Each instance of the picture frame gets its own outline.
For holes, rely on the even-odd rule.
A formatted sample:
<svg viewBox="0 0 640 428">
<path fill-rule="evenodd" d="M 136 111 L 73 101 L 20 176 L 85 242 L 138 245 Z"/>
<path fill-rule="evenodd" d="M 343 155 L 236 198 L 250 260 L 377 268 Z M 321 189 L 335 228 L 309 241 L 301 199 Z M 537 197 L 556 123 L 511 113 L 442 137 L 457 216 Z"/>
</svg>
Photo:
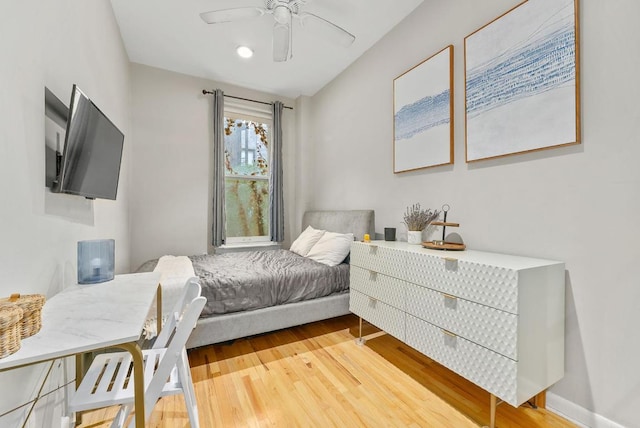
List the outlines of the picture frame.
<svg viewBox="0 0 640 428">
<path fill-rule="evenodd" d="M 469 35 L 464 39 L 465 79 L 465 149 L 466 163 L 569 145 L 580 144 L 580 116 L 578 0 L 527 0 Z"/>
<path fill-rule="evenodd" d="M 453 45 L 450 45 L 413 67 L 394 79 L 394 134 L 393 155 L 394 173 L 398 173 L 443 165 L 452 164 L 454 160 L 453 72 Z"/>
</svg>

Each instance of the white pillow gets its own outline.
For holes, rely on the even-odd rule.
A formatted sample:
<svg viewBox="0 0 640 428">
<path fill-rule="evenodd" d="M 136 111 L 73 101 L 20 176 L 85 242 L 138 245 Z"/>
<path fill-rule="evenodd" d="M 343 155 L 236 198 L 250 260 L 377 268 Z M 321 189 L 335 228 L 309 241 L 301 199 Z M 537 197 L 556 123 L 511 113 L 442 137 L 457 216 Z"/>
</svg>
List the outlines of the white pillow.
<svg viewBox="0 0 640 428">
<path fill-rule="evenodd" d="M 350 247 L 354 237 L 353 233 L 343 234 L 326 231 L 322 236 L 318 242 L 314 245 L 308 253 L 307 257 L 329 266 L 335 266 L 341 263 L 346 258 L 350 251 Z"/>
<path fill-rule="evenodd" d="M 291 251 L 298 254 L 302 256 L 307 256 L 310 250 L 321 238 L 325 232 L 324 230 L 315 229 L 309 225 L 298 237 L 291 245 L 290 250 Z"/>
</svg>

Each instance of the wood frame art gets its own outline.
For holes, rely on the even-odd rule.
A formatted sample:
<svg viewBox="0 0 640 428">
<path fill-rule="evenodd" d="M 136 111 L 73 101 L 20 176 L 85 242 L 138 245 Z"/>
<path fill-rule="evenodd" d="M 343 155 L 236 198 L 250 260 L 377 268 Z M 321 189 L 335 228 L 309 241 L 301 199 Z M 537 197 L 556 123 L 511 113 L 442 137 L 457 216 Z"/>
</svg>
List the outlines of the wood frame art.
<svg viewBox="0 0 640 428">
<path fill-rule="evenodd" d="M 454 163 L 453 143 L 454 139 L 453 96 L 453 46 L 451 44 L 394 79 L 394 173 L 402 172 L 442 165 Z"/>
<path fill-rule="evenodd" d="M 466 37 L 464 42 L 465 70 L 465 138 L 466 162 L 470 162 L 580 143 L 579 55 L 578 0 L 527 0 Z"/>
</svg>

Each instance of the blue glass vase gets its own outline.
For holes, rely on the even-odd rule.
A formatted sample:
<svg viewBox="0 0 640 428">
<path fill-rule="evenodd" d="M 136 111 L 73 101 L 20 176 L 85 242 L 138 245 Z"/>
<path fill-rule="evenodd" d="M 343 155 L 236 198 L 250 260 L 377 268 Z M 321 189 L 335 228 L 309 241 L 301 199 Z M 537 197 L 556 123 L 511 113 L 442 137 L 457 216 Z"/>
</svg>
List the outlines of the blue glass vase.
<svg viewBox="0 0 640 428">
<path fill-rule="evenodd" d="M 77 254 L 78 284 L 94 284 L 108 281 L 114 278 L 115 239 L 101 239 L 99 240 L 94 240 L 78 241 Z"/>
</svg>

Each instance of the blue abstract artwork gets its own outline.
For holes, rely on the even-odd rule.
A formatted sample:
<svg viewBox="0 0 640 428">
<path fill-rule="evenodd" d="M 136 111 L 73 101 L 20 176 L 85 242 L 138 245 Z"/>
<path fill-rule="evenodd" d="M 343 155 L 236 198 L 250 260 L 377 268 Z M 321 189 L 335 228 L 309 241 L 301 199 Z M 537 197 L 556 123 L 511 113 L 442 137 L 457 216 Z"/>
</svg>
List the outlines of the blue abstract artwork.
<svg viewBox="0 0 640 428">
<path fill-rule="evenodd" d="M 529 0 L 465 38 L 465 98 L 466 120 L 466 155 L 467 162 L 563 145 L 579 143 L 578 103 L 576 7 L 575 0 Z"/>
<path fill-rule="evenodd" d="M 432 96 L 427 96 L 413 103 L 404 106 L 395 114 L 396 120 L 396 140 L 409 139 L 433 127 L 450 123 L 449 111 L 451 99 L 450 91 L 447 89 L 439 94 Z"/>
<path fill-rule="evenodd" d="M 452 116 L 453 100 L 452 96 L 453 88 L 452 74 L 453 46 L 449 46 L 406 72 L 394 80 L 394 173 L 453 163 L 453 120 Z"/>
</svg>

